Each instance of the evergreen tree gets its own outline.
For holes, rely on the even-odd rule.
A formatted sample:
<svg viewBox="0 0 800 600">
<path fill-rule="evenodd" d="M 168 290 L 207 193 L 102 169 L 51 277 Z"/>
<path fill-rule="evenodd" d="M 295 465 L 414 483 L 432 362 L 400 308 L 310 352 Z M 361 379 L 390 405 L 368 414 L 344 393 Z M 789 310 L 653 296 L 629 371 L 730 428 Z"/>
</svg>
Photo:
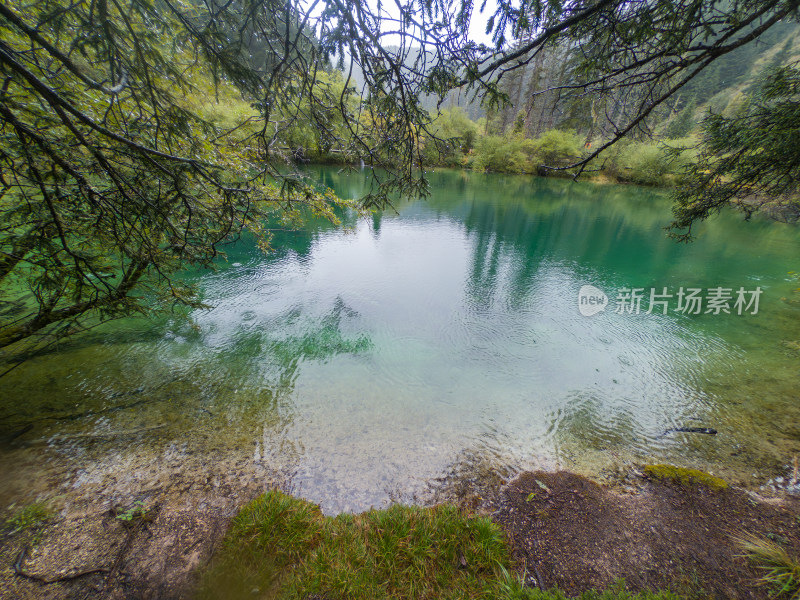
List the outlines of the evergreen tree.
<svg viewBox="0 0 800 600">
<path fill-rule="evenodd" d="M 685 181 L 675 195 L 675 219 L 672 225 L 673 235 L 680 240 L 690 240 L 692 225 L 727 206 L 735 206 L 749 216 L 757 210 L 766 210 L 773 216 L 784 221 L 797 222 L 800 217 L 800 147 L 797 143 L 797 133 L 800 128 L 800 69 L 796 63 L 771 72 L 753 92 L 751 100 L 738 115 L 727 117 L 717 114 L 709 114 L 702 123 L 703 136 L 699 161 L 691 166 Z"/>
</svg>

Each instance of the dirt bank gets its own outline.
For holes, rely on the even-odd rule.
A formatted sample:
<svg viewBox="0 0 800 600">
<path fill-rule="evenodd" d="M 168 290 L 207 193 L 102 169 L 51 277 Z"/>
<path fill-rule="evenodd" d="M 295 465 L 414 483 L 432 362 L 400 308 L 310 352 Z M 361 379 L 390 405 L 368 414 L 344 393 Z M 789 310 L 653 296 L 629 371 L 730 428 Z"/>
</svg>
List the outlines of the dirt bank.
<svg viewBox="0 0 800 600">
<path fill-rule="evenodd" d="M 503 488 L 492 516 L 507 532 L 514 556 L 530 584 L 548 588 L 557 586 L 571 595 L 592 588 L 606 587 L 618 578 L 624 578 L 632 590 L 670 588 L 689 597 L 736 598 L 769 598 L 769 590 L 756 582 L 760 574 L 743 558 L 734 538 L 745 533 L 757 534 L 777 541 L 796 557 L 800 557 L 800 499 L 791 497 L 765 499 L 738 488 L 714 489 L 694 483 L 683 484 L 633 473 L 630 482 L 638 481 L 634 493 L 622 493 L 567 472 L 551 473 L 523 473 Z"/>
<path fill-rule="evenodd" d="M 632 590 L 669 587 L 690 597 L 735 598 L 768 598 L 768 590 L 757 584 L 758 573 L 740 555 L 733 537 L 748 532 L 773 538 L 795 556 L 800 556 L 800 498 L 763 498 L 739 488 L 713 489 L 701 484 L 656 479 L 634 470 L 622 486 L 607 487 L 571 473 L 524 473 L 502 486 L 465 493 L 464 489 L 451 499 L 490 515 L 506 530 L 514 558 L 528 584 L 548 588 L 557 586 L 571 595 L 595 587 L 606 587 L 622 576 Z M 152 512 L 134 528 L 120 519 L 110 497 L 74 501 L 41 525 L 16 533 L 5 532 L 0 540 L 0 598 L 80 598 L 191 599 L 196 570 L 208 560 L 237 508 L 261 491 L 252 486 L 235 487 L 235 473 L 230 481 L 178 484 L 172 480 L 168 496 L 155 487 L 140 498 Z"/>
</svg>

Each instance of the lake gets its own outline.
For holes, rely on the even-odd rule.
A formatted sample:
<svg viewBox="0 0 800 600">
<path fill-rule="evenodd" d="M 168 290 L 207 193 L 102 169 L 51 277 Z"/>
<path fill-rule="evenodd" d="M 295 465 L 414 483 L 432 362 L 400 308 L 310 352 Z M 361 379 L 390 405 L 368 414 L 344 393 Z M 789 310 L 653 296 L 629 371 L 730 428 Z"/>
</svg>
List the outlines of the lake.
<svg viewBox="0 0 800 600">
<path fill-rule="evenodd" d="M 406 201 L 362 221 L 345 214 L 345 230 L 314 222 L 301 232 L 276 231 L 275 251 L 266 257 L 247 239 L 229 247 L 217 270 L 192 273 L 210 307 L 189 315 L 132 319 L 104 325 L 25 363 L 0 380 L 0 416 L 7 441 L 0 448 L 5 497 L 93 485 L 153 486 L 151 479 L 202 476 L 235 487 L 238 477 L 265 487 L 281 472 L 291 491 L 321 504 L 325 512 L 358 511 L 392 501 L 418 502 L 443 479 L 479 477 L 488 471 L 508 476 L 523 468 L 567 469 L 603 479 L 646 462 L 667 462 L 701 468 L 753 488 L 786 474 L 793 457 L 800 452 L 800 406 L 797 379 L 800 354 L 800 310 L 792 270 L 800 270 L 800 230 L 786 225 L 724 213 L 697 228 L 697 241 L 679 245 L 665 236 L 671 208 L 666 193 L 630 186 L 597 185 L 553 179 L 440 171 L 430 174 L 434 194 L 426 201 Z M 367 173 L 346 175 L 321 167 L 312 174 L 346 198 L 366 190 Z M 713 428 L 717 435 L 673 430 L 682 428 Z"/>
</svg>

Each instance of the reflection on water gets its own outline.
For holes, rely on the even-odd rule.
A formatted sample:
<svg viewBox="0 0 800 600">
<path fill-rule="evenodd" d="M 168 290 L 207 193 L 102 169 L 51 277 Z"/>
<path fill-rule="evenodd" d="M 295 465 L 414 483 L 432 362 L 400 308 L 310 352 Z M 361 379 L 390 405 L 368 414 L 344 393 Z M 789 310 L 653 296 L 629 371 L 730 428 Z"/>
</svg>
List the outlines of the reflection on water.
<svg viewBox="0 0 800 600">
<path fill-rule="evenodd" d="M 693 465 L 751 484 L 765 481 L 800 451 L 800 406 L 796 384 L 798 352 L 782 342 L 800 339 L 799 311 L 783 300 L 793 289 L 786 272 L 798 268 L 800 234 L 787 226 L 763 222 L 745 223 L 726 213 L 705 226 L 694 245 L 677 245 L 663 236 L 670 209 L 664 196 L 634 187 L 603 187 L 553 180 L 443 172 L 432 174 L 434 194 L 427 202 L 398 203 L 397 210 L 355 222 L 346 233 L 315 223 L 302 232 L 280 232 L 274 244 L 281 249 L 266 259 L 246 240 L 233 247 L 217 272 L 196 274 L 211 310 L 194 312 L 190 320 L 133 320 L 112 324 L 24 364 L 1 381 L 2 462 L 47 460 L 69 465 L 51 477 L 78 487 L 120 468 L 139 474 L 167 462 L 208 475 L 258 478 L 276 470 L 289 474 L 294 491 L 322 504 L 327 511 L 358 510 L 390 500 L 413 501 L 426 485 L 464 463 L 493 464 L 501 473 L 527 467 L 565 468 L 595 475 L 624 464 L 657 460 Z M 614 314 L 613 305 L 593 318 L 579 315 L 577 292 L 585 284 L 596 285 L 614 299 L 619 288 L 739 287 L 764 289 L 758 315 Z M 323 182 L 343 195 L 357 195 L 365 181 L 358 175 L 345 178 L 328 169 L 318 171 Z M 686 426 L 714 427 L 718 436 L 664 432 Z M 17 478 L 9 488 L 21 493 L 34 485 Z"/>
</svg>

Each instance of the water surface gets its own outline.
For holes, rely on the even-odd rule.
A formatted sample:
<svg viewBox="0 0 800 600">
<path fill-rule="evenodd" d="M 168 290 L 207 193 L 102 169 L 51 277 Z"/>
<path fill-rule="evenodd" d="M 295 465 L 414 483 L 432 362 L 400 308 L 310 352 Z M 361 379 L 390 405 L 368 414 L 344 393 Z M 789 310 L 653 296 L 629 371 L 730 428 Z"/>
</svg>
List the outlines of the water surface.
<svg viewBox="0 0 800 600">
<path fill-rule="evenodd" d="M 787 272 L 800 269 L 800 232 L 789 226 L 723 214 L 698 229 L 699 240 L 686 246 L 667 239 L 663 228 L 671 219 L 666 195 L 637 187 L 601 186 L 557 180 L 444 171 L 432 174 L 433 196 L 360 221 L 345 214 L 346 231 L 315 222 L 302 232 L 276 232 L 275 253 L 265 258 L 248 239 L 232 247 L 217 271 L 193 273 L 211 310 L 195 311 L 189 319 L 156 317 L 112 323 L 20 366 L 0 381 L 0 414 L 6 433 L 34 426 L 1 452 L 28 452 L 73 465 L 50 479 L 67 478 L 73 488 L 108 477 L 113 470 L 139 469 L 128 455 L 152 462 L 154 472 L 164 461 L 219 477 L 243 465 L 286 472 L 294 492 L 321 503 L 326 511 L 360 510 L 395 500 L 413 501 L 444 475 L 492 469 L 506 473 L 526 467 L 565 468 L 599 477 L 641 462 L 666 461 L 698 467 L 756 486 L 779 474 L 800 449 L 800 408 L 797 379 L 800 310 L 790 302 L 797 283 Z M 615 314 L 617 291 L 621 288 L 707 288 L 761 289 L 758 314 L 679 314 L 673 299 L 668 313 Z M 324 168 L 313 172 L 343 196 L 357 196 L 366 186 L 366 174 L 344 175 Z M 609 308 L 591 318 L 579 314 L 578 290 L 588 283 L 610 295 Z M 690 426 L 716 428 L 717 436 L 665 431 Z"/>
</svg>

